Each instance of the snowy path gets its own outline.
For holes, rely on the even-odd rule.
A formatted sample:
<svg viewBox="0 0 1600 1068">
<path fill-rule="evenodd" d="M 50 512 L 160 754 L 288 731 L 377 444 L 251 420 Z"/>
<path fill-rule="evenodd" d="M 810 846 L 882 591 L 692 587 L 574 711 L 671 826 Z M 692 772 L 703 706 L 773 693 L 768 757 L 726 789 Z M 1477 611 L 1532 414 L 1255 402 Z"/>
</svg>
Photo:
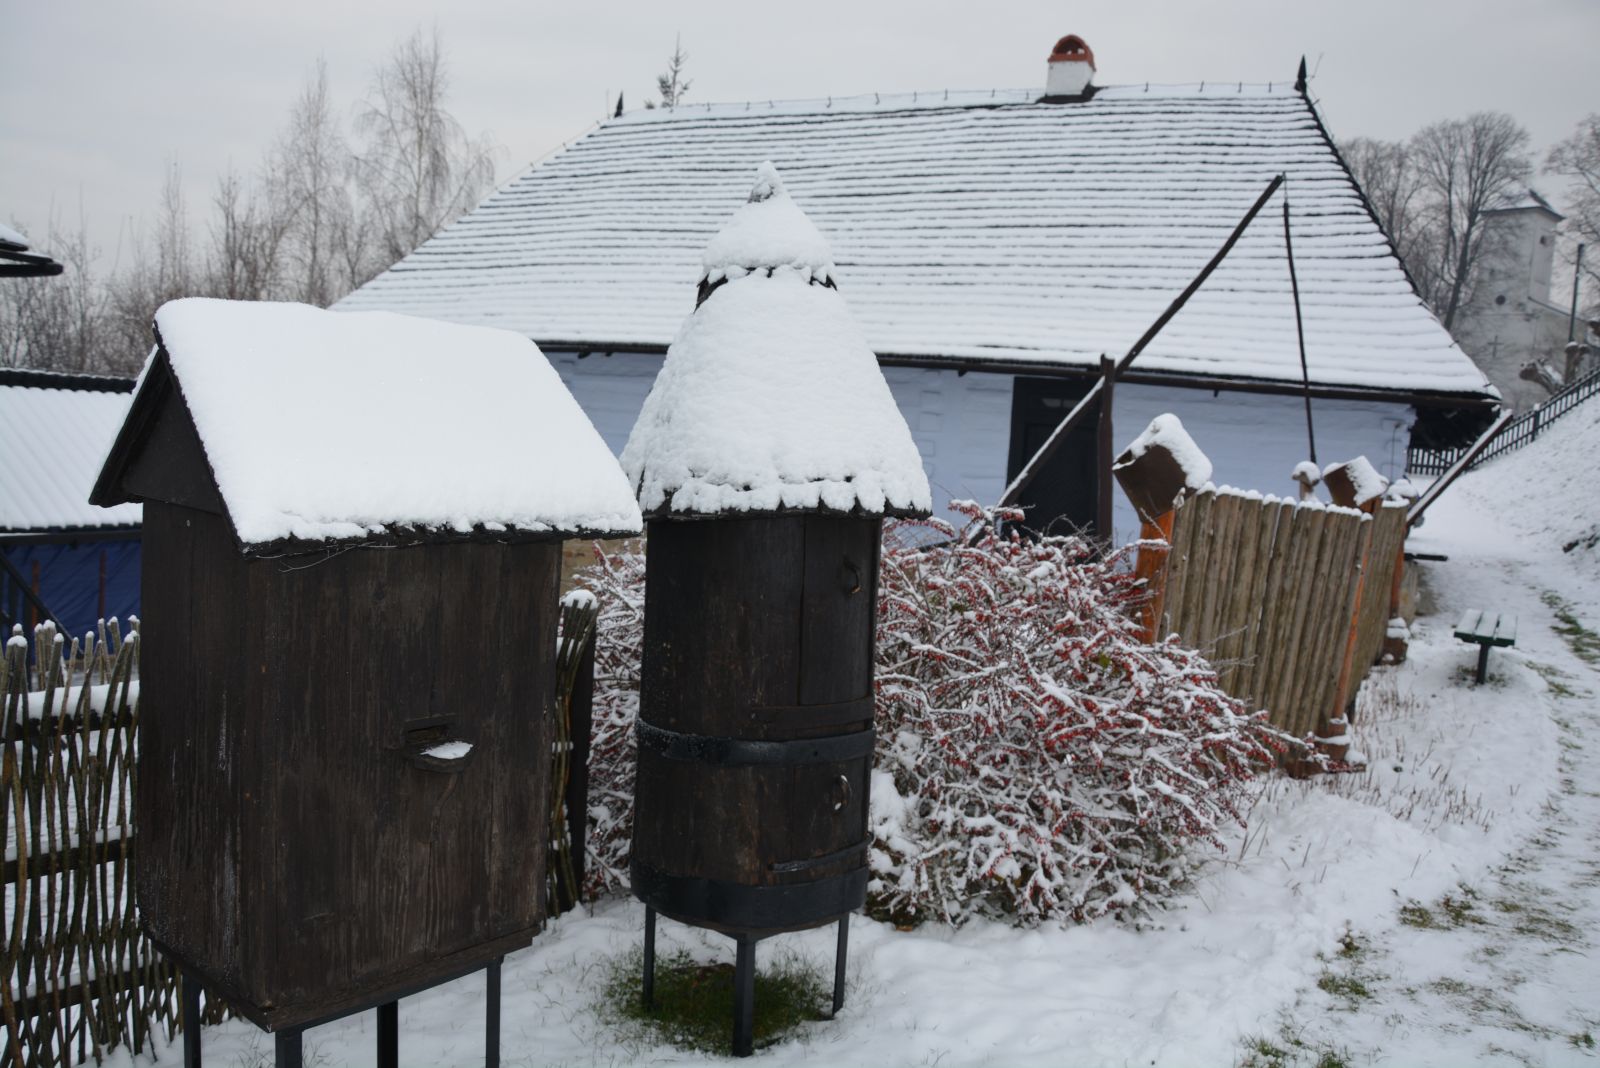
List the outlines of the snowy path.
<svg viewBox="0 0 1600 1068">
<path fill-rule="evenodd" d="M 1296 1050 L 1281 1027 L 1272 1044 L 1286 1053 L 1281 1063 L 1297 1063 L 1299 1053 L 1337 1050 L 1350 1064 L 1441 1065 L 1472 1063 L 1562 1064 L 1595 1062 L 1600 1033 L 1600 779 L 1594 767 L 1600 751 L 1600 645 L 1592 635 L 1600 590 L 1578 565 L 1556 553 L 1527 559 L 1528 541 L 1499 531 L 1485 516 L 1463 514 L 1462 502 L 1451 502 L 1432 526 L 1474 531 L 1472 539 L 1435 535 L 1433 547 L 1451 549 L 1449 562 L 1430 566 L 1428 576 L 1440 600 L 1428 627 L 1446 627 L 1467 607 L 1491 607 L 1520 616 L 1517 651 L 1491 654 L 1489 689 L 1524 667 L 1544 677 L 1549 715 L 1560 731 L 1556 782 L 1533 829 L 1500 865 L 1437 899 L 1399 904 L 1400 925 L 1376 936 L 1357 927 L 1350 942 L 1329 961 L 1317 988 L 1305 992 L 1283 1021 L 1305 1046 Z M 1469 664 L 1473 649 L 1461 644 L 1461 665 Z"/>
</svg>

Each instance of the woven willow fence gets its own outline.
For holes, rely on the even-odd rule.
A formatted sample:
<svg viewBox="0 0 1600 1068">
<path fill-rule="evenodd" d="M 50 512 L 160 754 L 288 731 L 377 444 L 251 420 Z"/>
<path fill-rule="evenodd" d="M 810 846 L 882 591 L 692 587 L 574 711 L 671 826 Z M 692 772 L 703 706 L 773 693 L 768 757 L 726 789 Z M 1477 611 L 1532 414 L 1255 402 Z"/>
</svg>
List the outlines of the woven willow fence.
<svg viewBox="0 0 1600 1068">
<path fill-rule="evenodd" d="M 134 741 L 138 710 L 137 630 L 124 636 L 113 619 L 96 634 L 66 642 L 49 623 L 36 628 L 33 664 L 28 663 L 28 643 L 17 627 L 0 662 L 0 721 L 6 743 L 0 768 L 0 825 L 6 836 L 3 957 L 0 961 L 0 1013 L 6 1025 L 5 1065 L 25 1066 L 77 1063 L 123 1044 L 142 1052 L 154 1026 L 165 1026 L 169 1039 L 176 1025 L 176 977 L 140 934 L 132 907 L 130 867 L 136 847 L 130 826 Z"/>
<path fill-rule="evenodd" d="M 1269 709 L 1274 724 L 1301 737 L 1325 725 L 1337 701 L 1354 616 L 1355 636 L 1349 694 L 1380 654 L 1389 618 L 1391 584 L 1405 533 L 1405 506 L 1385 504 L 1372 515 L 1345 509 L 1208 489 L 1178 509 L 1174 521 L 1160 633 L 1177 633 L 1184 644 L 1205 651 L 1218 667 L 1222 687 L 1254 708 Z"/>
</svg>

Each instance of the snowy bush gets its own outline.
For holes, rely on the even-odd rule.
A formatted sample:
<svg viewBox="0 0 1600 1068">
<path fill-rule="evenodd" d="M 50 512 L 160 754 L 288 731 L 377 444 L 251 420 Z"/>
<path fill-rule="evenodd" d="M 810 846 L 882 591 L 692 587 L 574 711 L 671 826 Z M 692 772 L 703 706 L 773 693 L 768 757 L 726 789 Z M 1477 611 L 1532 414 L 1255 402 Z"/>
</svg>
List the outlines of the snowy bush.
<svg viewBox="0 0 1600 1068">
<path fill-rule="evenodd" d="M 995 521 L 1023 518 L 958 501 L 953 507 L 969 520 L 962 531 L 938 520 L 889 526 L 879 591 L 877 745 L 872 804 L 874 838 L 869 911 L 902 924 L 931 919 L 957 923 L 985 914 L 1028 924 L 1056 918 L 1084 921 L 1113 911 L 1141 916 L 1170 896 L 1194 860 L 1194 846 L 1220 846 L 1219 828 L 1240 815 L 1252 775 L 1273 765 L 1283 742 L 1260 714 L 1252 716 L 1219 689 L 1214 671 L 1198 654 L 1173 643 L 1143 644 L 1131 610 L 1143 593 L 1117 554 L 1101 559 L 1081 537 L 1032 538 L 997 533 Z"/>
<path fill-rule="evenodd" d="M 606 893 L 627 890 L 635 771 L 634 728 L 638 713 L 645 593 L 645 557 L 627 547 L 611 554 L 597 544 L 597 560 L 579 573 L 576 585 L 594 592 L 598 599 L 588 799 L 587 855 L 584 882 L 584 898 L 592 900 Z"/>
<path fill-rule="evenodd" d="M 937 520 L 890 523 L 886 528 L 879 594 L 876 768 L 872 783 L 871 913 L 901 924 L 995 916 L 1028 926 L 1049 919 L 1086 920 L 1111 912 L 1141 916 L 1174 892 L 1194 858 L 1194 846 L 1219 845 L 1218 828 L 1239 814 L 1253 773 L 1272 765 L 1283 740 L 1218 688 L 1214 672 L 1198 654 L 1171 643 L 1143 645 L 1130 610 L 1141 595 L 1128 569 L 1076 537 L 1031 538 L 996 534 L 994 520 L 1021 517 L 957 503 L 969 522 L 963 531 Z M 589 895 L 626 888 L 644 595 L 644 560 L 639 554 L 603 554 L 579 581 L 601 597 L 590 787 Z"/>
</svg>

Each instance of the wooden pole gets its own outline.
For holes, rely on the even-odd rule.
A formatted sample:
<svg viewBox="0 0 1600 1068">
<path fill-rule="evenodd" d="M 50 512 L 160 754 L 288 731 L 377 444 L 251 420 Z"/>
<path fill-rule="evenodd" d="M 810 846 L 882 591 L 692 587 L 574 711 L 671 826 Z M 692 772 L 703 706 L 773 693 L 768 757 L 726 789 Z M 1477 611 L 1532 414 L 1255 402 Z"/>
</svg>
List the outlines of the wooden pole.
<svg viewBox="0 0 1600 1068">
<path fill-rule="evenodd" d="M 1141 542 L 1135 564 L 1135 577 L 1143 582 L 1148 597 L 1141 603 L 1137 617 L 1140 628 L 1140 639 L 1148 645 L 1157 639 L 1164 608 L 1175 511 L 1169 510 L 1154 522 L 1144 521 L 1141 526 Z"/>
<path fill-rule="evenodd" d="M 1115 378 L 1115 364 L 1103 353 L 1100 360 L 1101 383 L 1097 435 L 1096 479 L 1097 486 L 1096 537 L 1108 547 L 1112 542 L 1113 483 L 1112 466 L 1116 456 L 1113 421 L 1113 405 Z"/>
<path fill-rule="evenodd" d="M 1369 557 L 1376 519 L 1375 512 L 1382 501 L 1378 498 L 1363 504 L 1360 509 L 1371 518 L 1362 524 L 1360 535 L 1360 549 L 1357 556 L 1358 575 L 1347 629 L 1345 646 L 1333 703 L 1317 728 L 1318 738 L 1347 738 L 1348 722 L 1346 711 L 1351 699 L 1355 652 L 1359 636 L 1359 628 L 1366 573 L 1370 567 Z M 1343 761 L 1349 749 L 1347 741 L 1341 744 L 1319 744 L 1319 748 L 1333 761 Z"/>
<path fill-rule="evenodd" d="M 1279 173 L 1268 185 L 1230 234 L 1221 247 L 1188 285 L 1117 363 L 1109 378 L 1103 374 L 1097 383 L 1057 427 L 1007 488 L 999 503 L 1003 506 L 1014 505 L 1039 471 L 1058 450 L 1072 430 L 1084 417 L 1103 385 L 1125 371 L 1203 284 L 1231 251 L 1250 224 L 1285 180 L 1285 176 Z"/>
<path fill-rule="evenodd" d="M 1295 313 L 1299 353 L 1302 369 L 1303 391 L 1308 439 L 1309 458 L 1312 463 L 1317 462 L 1312 414 L 1308 364 L 1304 335 L 1302 309 L 1292 244 L 1289 200 L 1286 192 L 1283 202 L 1283 224 L 1285 248 Z"/>
</svg>

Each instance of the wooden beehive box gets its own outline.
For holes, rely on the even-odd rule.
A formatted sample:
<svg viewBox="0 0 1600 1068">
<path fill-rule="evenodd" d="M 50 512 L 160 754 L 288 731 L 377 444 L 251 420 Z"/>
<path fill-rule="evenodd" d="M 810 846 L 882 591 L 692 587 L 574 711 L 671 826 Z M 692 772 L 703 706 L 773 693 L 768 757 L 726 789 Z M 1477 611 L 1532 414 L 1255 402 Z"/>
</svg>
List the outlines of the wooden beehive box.
<svg viewBox="0 0 1600 1068">
<path fill-rule="evenodd" d="M 144 929 L 165 951 L 259 1025 L 275 1030 L 355 1009 L 464 973 L 527 943 L 541 924 L 560 538 L 576 531 L 626 533 L 637 515 L 621 471 L 533 344 L 514 335 L 389 316 L 340 315 L 301 306 L 179 300 L 157 313 L 158 346 L 93 495 L 97 502 L 144 501 L 142 715 L 134 810 L 138 846 L 135 890 Z M 512 422 L 478 396 L 480 378 L 542 418 Z M 539 471 L 540 452 L 587 470 L 589 490 Z M 469 469 L 507 456 L 527 466 L 511 473 Z"/>
</svg>

